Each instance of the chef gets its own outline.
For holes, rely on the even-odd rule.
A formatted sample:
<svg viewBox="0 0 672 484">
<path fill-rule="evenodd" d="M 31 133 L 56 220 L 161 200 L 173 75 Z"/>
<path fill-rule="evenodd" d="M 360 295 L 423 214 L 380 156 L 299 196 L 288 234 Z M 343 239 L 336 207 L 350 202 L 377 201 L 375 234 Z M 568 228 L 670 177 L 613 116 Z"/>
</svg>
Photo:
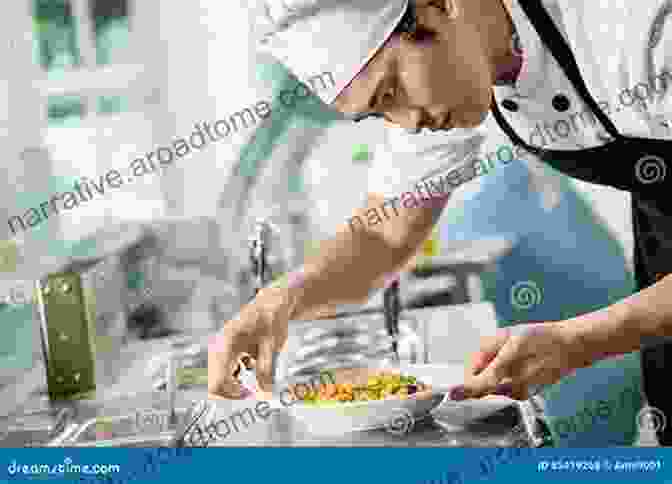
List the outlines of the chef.
<svg viewBox="0 0 672 484">
<path fill-rule="evenodd" d="M 435 225 L 453 189 L 478 175 L 473 159 L 486 134 L 481 127 L 489 113 L 516 147 L 515 156 L 539 160 L 574 178 L 631 193 L 637 293 L 609 307 L 568 320 L 522 325 L 487 338 L 467 366 L 465 384 L 451 391 L 454 401 L 508 391 L 514 398 L 528 398 L 531 389 L 552 383 L 603 358 L 641 350 L 644 386 L 648 402 L 672 419 L 672 399 L 666 390 L 666 369 L 672 369 L 672 344 L 664 340 L 672 335 L 672 211 L 669 199 L 672 187 L 672 55 L 672 1 L 462 0 L 262 0 L 260 14 L 265 30 L 260 44 L 302 81 L 328 71 L 334 78 L 333 88 L 315 91 L 323 101 L 352 121 L 378 116 L 385 123 L 386 144 L 376 158 L 392 165 L 396 175 L 387 179 L 333 239 L 321 245 L 321 253 L 294 273 L 290 285 L 265 289 L 214 337 L 209 349 L 209 391 L 213 396 L 240 397 L 244 392 L 234 376 L 239 355 L 249 352 L 255 359 L 261 388 L 270 390 L 274 354 L 281 350 L 287 338 L 288 320 L 306 318 L 328 303 L 360 302 L 410 259 Z M 661 445 L 672 443 L 672 426 L 658 426 Z M 429 188 L 421 201 L 412 193 L 420 183 Z M 450 187 L 432 194 L 431 187 Z"/>
</svg>

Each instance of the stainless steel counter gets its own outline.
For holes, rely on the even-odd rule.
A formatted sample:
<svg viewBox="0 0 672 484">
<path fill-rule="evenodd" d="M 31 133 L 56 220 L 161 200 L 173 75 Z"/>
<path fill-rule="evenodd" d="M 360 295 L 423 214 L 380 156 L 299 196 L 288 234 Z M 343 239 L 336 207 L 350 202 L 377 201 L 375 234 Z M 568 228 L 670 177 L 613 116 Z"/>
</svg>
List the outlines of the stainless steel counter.
<svg viewBox="0 0 672 484">
<path fill-rule="evenodd" d="M 544 444 L 544 429 L 537 418 L 543 415 L 543 409 L 533 408 L 530 402 L 520 402 L 504 399 L 484 400 L 461 403 L 445 400 L 424 419 L 412 422 L 405 418 L 403 427 L 395 432 L 384 429 L 369 431 L 348 432 L 348 430 L 326 426 L 314 432 L 286 406 L 276 402 L 277 406 L 270 410 L 264 402 L 250 399 L 241 401 L 223 400 L 209 400 L 209 410 L 203 414 L 192 431 L 185 438 L 186 444 L 192 446 L 292 446 L 300 447 L 323 446 L 387 446 L 410 447 L 416 446 L 461 447 L 508 447 L 512 446 L 535 447 Z M 438 387 L 446 387 L 461 381 L 463 369 L 461 365 L 422 365 L 399 365 L 399 370 L 405 374 L 411 374 Z"/>
<path fill-rule="evenodd" d="M 274 410 L 267 419 L 253 418 L 250 411 L 246 420 L 241 418 L 242 412 L 245 408 L 254 408 L 254 403 L 247 401 L 245 406 L 238 403 L 233 406 L 228 402 L 216 402 L 220 405 L 216 412 L 218 417 L 201 423 L 201 430 L 192 431 L 186 438 L 186 445 L 197 447 L 206 446 L 210 447 L 245 446 L 337 447 L 511 447 L 532 447 L 535 440 L 527 433 L 522 414 L 518 404 L 511 405 L 484 419 L 461 425 L 449 422 L 450 412 L 445 412 L 438 408 L 432 415 L 421 421 L 416 422 L 408 432 L 398 435 L 385 430 L 363 431 L 347 433 L 340 435 L 314 435 L 299 421 L 295 419 L 285 410 Z M 218 438 L 214 432 L 214 426 L 210 429 L 213 439 L 208 442 L 206 436 L 209 432 L 203 427 L 216 425 L 220 422 Z M 232 420 L 232 415 L 237 415 L 236 419 Z"/>
<path fill-rule="evenodd" d="M 229 422 L 218 427 L 220 434 L 209 446 L 292 446 L 300 447 L 329 446 L 465 447 L 524 446 L 536 446 L 534 433 L 521 404 L 510 405 L 485 418 L 479 419 L 473 415 L 460 415 L 459 406 L 448 403 L 437 408 L 431 417 L 415 423 L 407 434 L 397 435 L 383 430 L 346 433 L 339 435 L 314 435 L 285 409 L 275 410 L 265 419 L 254 417 L 253 412 L 259 402 L 252 400 L 209 400 L 214 409 L 209 418 L 200 420 L 198 424 L 205 435 L 208 426 L 224 421 Z M 98 399 L 69 402 L 58 405 L 50 405 L 42 398 L 32 397 L 10 421 L 12 427 L 22 429 L 3 439 L 2 434 L 9 429 L 0 421 L 0 446 L 50 445 L 69 446 L 117 446 L 122 447 L 145 446 L 169 446 L 177 428 L 174 424 L 162 429 L 134 427 L 138 414 L 163 418 L 170 405 L 166 391 L 147 391 L 151 379 L 149 374 L 144 374 L 131 386 L 128 382 L 120 388 L 110 388 L 100 393 Z M 199 385 L 179 392 L 174 406 L 181 421 L 193 403 L 207 398 L 205 386 Z M 117 439 L 98 437 L 97 419 L 113 420 L 111 431 Z M 204 446 L 198 432 L 191 432 L 185 440 L 190 446 Z M 69 409 L 71 417 L 60 422 L 57 414 L 64 409 Z M 51 439 L 50 432 L 60 433 L 58 440 Z M 132 371 L 140 373 L 137 364 Z M 441 371 L 449 379 L 454 378 Z"/>
</svg>

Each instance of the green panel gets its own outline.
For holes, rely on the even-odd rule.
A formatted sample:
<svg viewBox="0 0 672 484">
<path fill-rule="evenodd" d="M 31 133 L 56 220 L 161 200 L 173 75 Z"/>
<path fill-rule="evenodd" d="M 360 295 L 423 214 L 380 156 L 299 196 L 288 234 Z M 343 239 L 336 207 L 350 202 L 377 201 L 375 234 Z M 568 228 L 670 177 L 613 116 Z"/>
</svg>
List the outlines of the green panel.
<svg viewBox="0 0 672 484">
<path fill-rule="evenodd" d="M 42 296 L 47 324 L 48 348 L 48 356 L 49 362 L 47 380 L 50 397 L 54 399 L 72 398 L 95 390 L 95 349 L 94 345 L 95 327 L 91 317 L 93 312 L 91 307 L 87 307 L 85 294 L 80 276 L 74 272 L 49 275 L 47 283 L 49 288 L 42 291 Z"/>
<path fill-rule="evenodd" d="M 5 277 L 9 278 L 8 274 L 15 273 L 18 266 L 20 255 L 19 247 L 14 240 L 5 240 L 0 242 L 0 277 Z"/>
</svg>

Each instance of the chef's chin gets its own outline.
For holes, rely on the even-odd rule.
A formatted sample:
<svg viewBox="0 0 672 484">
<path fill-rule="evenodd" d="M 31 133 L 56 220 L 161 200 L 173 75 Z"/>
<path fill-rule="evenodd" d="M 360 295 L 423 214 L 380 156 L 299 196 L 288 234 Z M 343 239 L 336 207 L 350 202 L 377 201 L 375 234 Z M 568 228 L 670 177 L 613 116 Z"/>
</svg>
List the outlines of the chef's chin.
<svg viewBox="0 0 672 484">
<path fill-rule="evenodd" d="M 462 113 L 456 116 L 453 120 L 453 128 L 469 129 L 474 128 L 480 125 L 484 122 L 488 115 L 489 110 L 484 111 L 474 111 Z"/>
</svg>

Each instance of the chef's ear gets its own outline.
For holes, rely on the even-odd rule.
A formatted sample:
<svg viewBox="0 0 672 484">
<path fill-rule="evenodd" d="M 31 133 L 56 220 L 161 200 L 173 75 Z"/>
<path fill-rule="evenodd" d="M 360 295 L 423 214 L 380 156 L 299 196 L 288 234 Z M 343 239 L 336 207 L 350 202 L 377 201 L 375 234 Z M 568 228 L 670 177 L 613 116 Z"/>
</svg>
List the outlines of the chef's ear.
<svg viewBox="0 0 672 484">
<path fill-rule="evenodd" d="M 415 4 L 416 8 L 419 7 L 434 6 L 440 9 L 445 12 L 448 17 L 453 20 L 459 17 L 461 10 L 460 5 L 462 0 L 415 0 Z"/>
</svg>

